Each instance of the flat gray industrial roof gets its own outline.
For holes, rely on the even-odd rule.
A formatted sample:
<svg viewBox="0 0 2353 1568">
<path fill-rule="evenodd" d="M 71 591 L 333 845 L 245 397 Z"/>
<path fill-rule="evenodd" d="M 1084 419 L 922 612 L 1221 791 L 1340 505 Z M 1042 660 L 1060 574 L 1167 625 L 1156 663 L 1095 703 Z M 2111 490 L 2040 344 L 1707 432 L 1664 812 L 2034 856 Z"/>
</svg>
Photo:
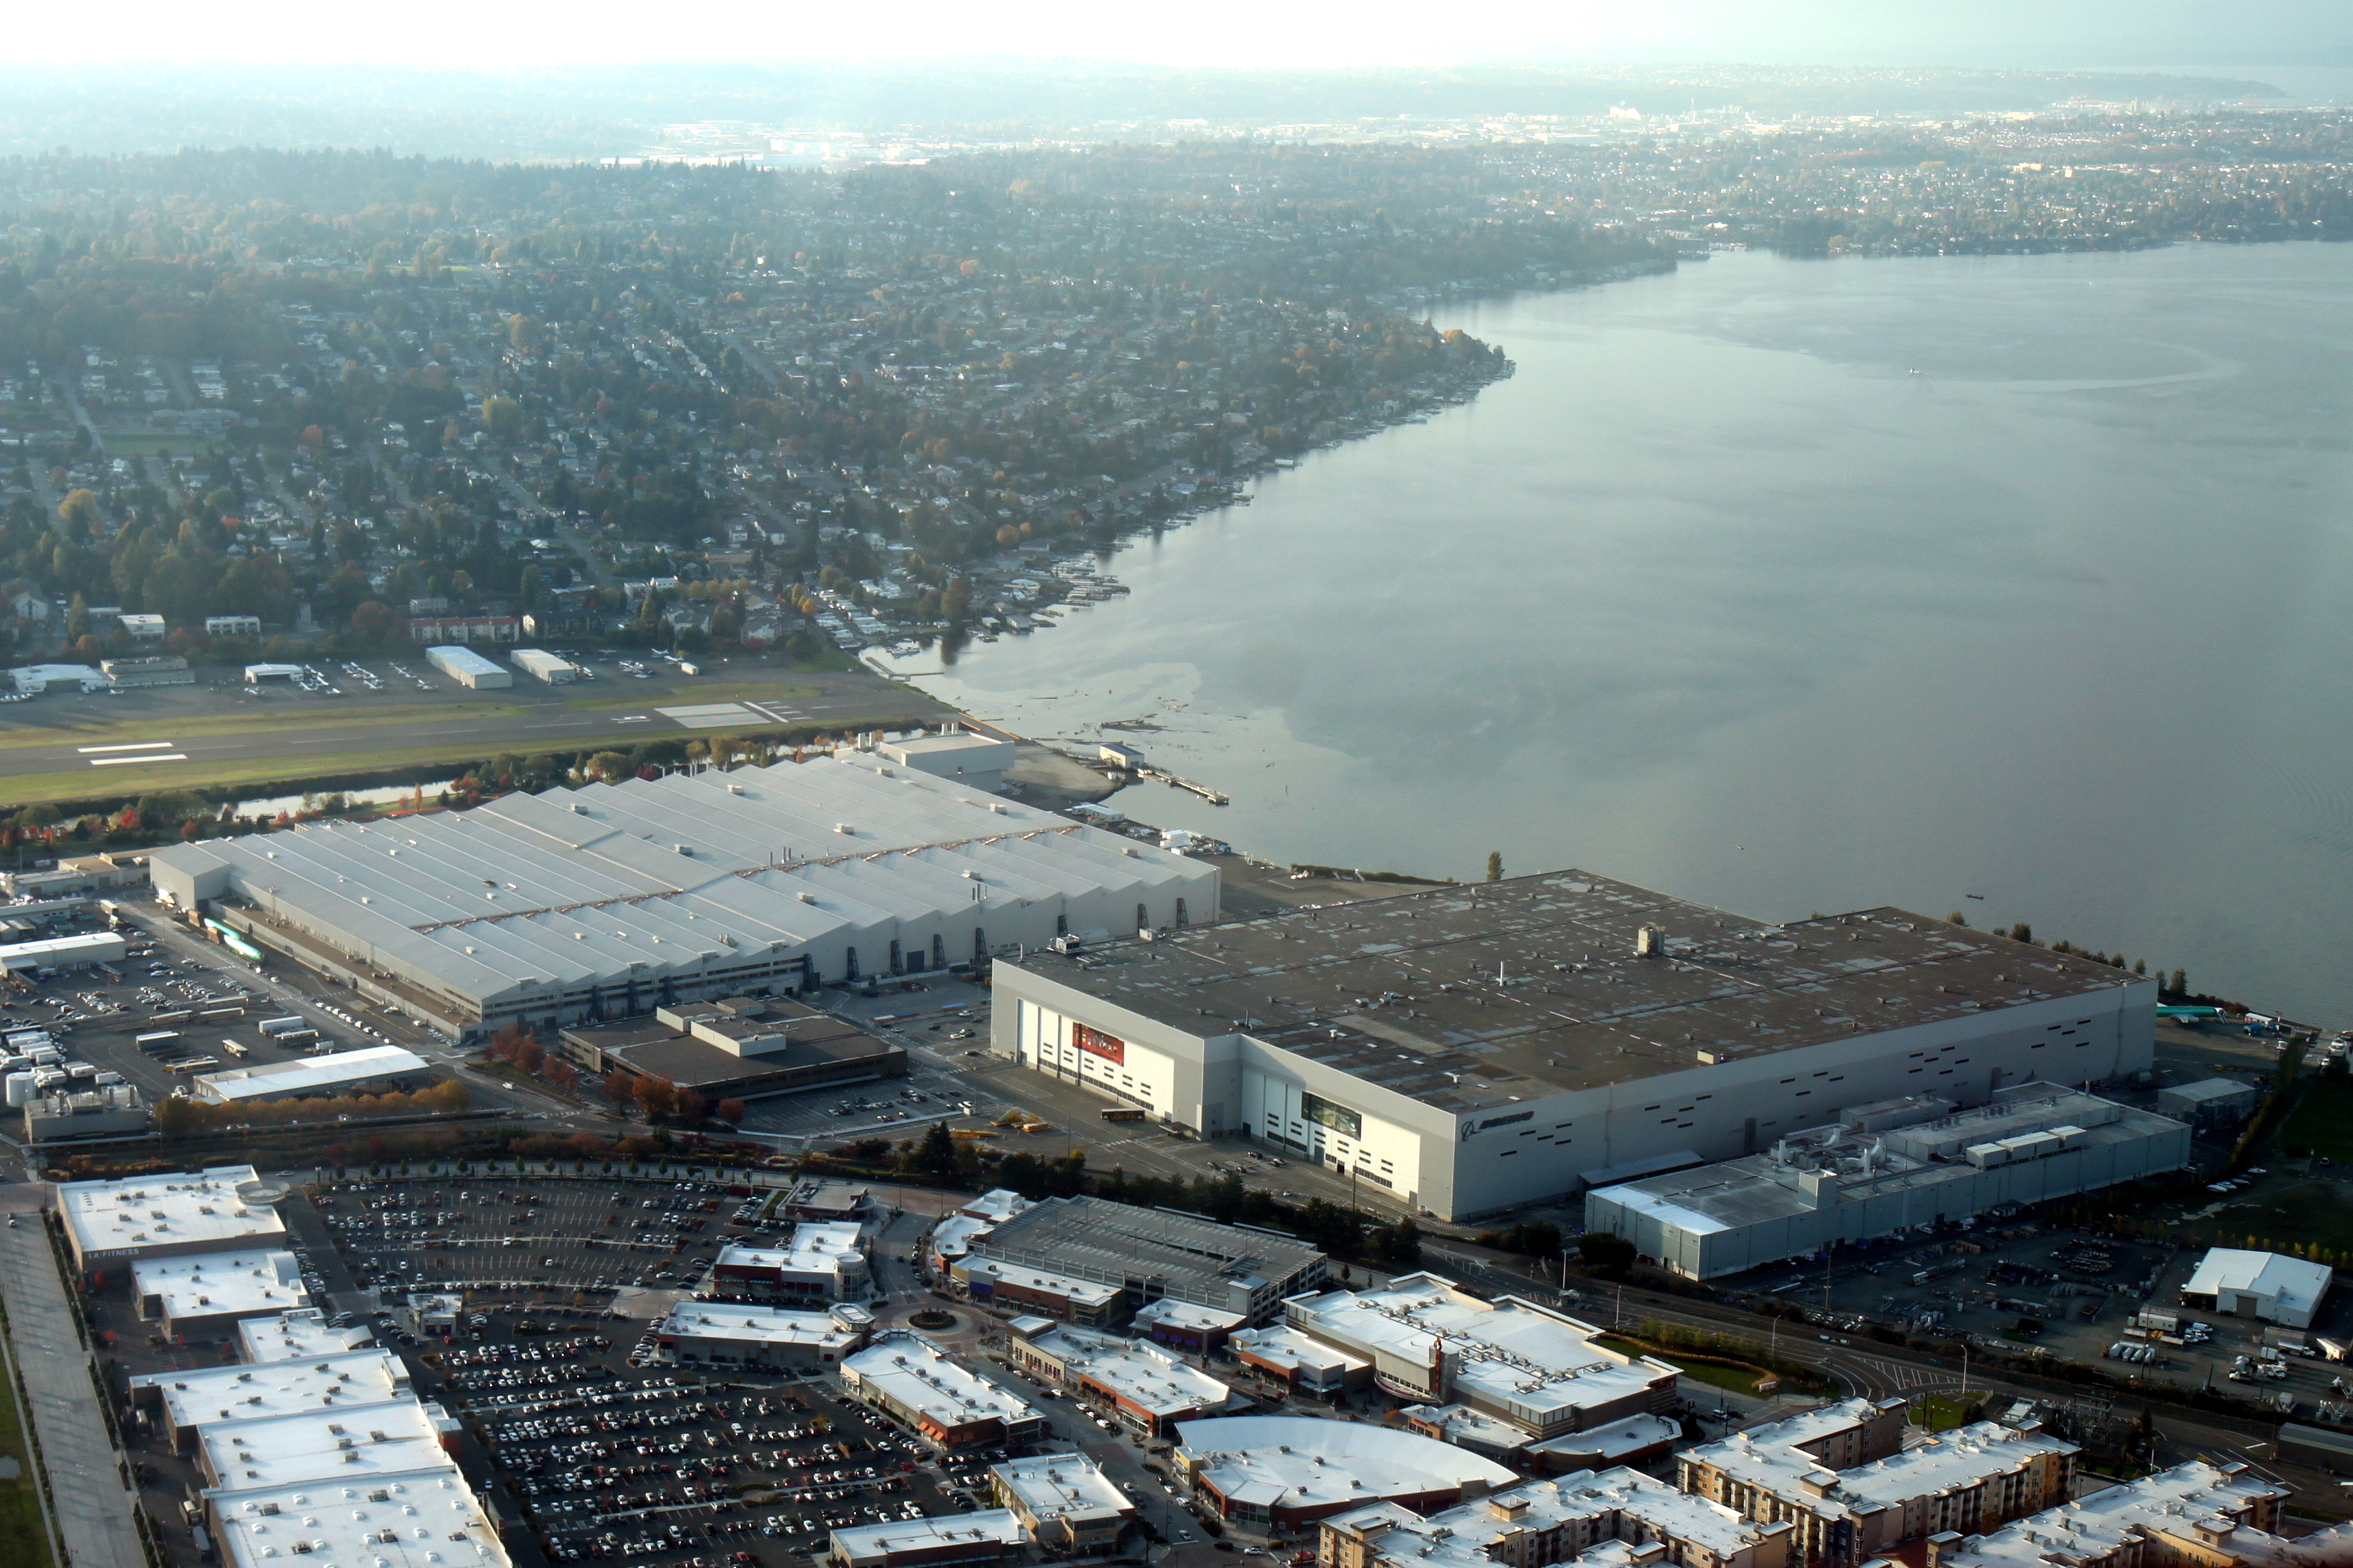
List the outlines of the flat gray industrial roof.
<svg viewBox="0 0 2353 1568">
<path fill-rule="evenodd" d="M 1200 1038 L 1240 1033 L 1450 1111 L 1651 1077 L 1700 1064 L 1800 1047 L 2060 996 L 2094 996 L 2145 981 L 2093 961 L 1884 907 L 1774 926 L 1600 877 L 1571 870 L 1483 884 L 1458 885 L 1183 931 L 1151 942 L 1124 941 L 997 963 L 1055 981 Z M 1636 932 L 1646 925 L 1666 931 L 1665 952 L 1652 959 L 1635 956 Z"/>
<path fill-rule="evenodd" d="M 2180 1132 L 2182 1123 L 2063 1086 L 2036 1083 L 2013 1087 L 1995 1102 L 1876 1136 L 1815 1129 L 1790 1141 L 1792 1152 L 1787 1161 L 1770 1152 L 1602 1188 L 1603 1195 L 1624 1208 L 1651 1215 L 1685 1231 L 1711 1233 L 1788 1218 L 1823 1206 L 1799 1191 L 1793 1172 L 1837 1165 L 1841 1173 L 1826 1190 L 1825 1202 L 1857 1203 L 1906 1189 L 1978 1178 L 1983 1172 L 1974 1165 L 1924 1159 L 1905 1134 L 1933 1138 L 1944 1129 L 1967 1129 L 1968 1143 L 1989 1142 L 2063 1123 L 2078 1124 L 2079 1147 L 2111 1145 Z M 1868 1170 L 1853 1170 L 1853 1151 L 1872 1142 L 1885 1143 Z M 1820 1135 L 1840 1136 L 1835 1145 L 1816 1141 Z"/>
<path fill-rule="evenodd" d="M 1045 1199 L 972 1241 L 971 1251 L 979 1257 L 1117 1285 L 1132 1280 L 1162 1280 L 1170 1295 L 1219 1282 L 1282 1282 L 1322 1258 L 1320 1251 L 1285 1237 L 1184 1215 L 1088 1197 Z"/>
</svg>

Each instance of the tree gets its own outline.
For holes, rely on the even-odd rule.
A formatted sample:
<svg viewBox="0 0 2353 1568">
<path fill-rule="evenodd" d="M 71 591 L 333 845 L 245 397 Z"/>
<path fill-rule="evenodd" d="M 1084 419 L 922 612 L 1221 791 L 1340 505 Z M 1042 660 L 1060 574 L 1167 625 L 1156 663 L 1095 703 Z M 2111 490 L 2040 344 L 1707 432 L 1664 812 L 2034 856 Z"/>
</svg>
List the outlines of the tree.
<svg viewBox="0 0 2353 1568">
<path fill-rule="evenodd" d="M 394 612 L 381 602 L 370 600 L 358 605 L 352 611 L 350 618 L 353 633 L 372 647 L 380 647 L 384 646 L 393 628 L 395 618 Z"/>
<path fill-rule="evenodd" d="M 958 1168 L 958 1152 L 946 1122 L 939 1120 L 931 1125 L 914 1153 L 912 1164 L 914 1170 L 937 1176 L 954 1175 Z"/>
<path fill-rule="evenodd" d="M 1489 882 L 1498 882 L 1504 879 L 1504 873 L 1503 858 L 1499 851 L 1492 851 L 1487 858 L 1485 880 Z"/>
<path fill-rule="evenodd" d="M 648 1117 L 658 1117 L 674 1110 L 678 1100 L 678 1088 L 672 1081 L 659 1076 L 649 1074 L 638 1079 L 633 1086 L 633 1093 Z"/>
<path fill-rule="evenodd" d="M 69 537 L 78 541 L 86 540 L 100 516 L 96 496 L 89 489 L 76 488 L 63 497 L 58 507 L 58 517 Z"/>
<path fill-rule="evenodd" d="M 625 1068 L 615 1067 L 608 1070 L 602 1080 L 602 1091 L 607 1099 L 617 1105 L 627 1105 L 635 1096 L 634 1079 Z"/>
<path fill-rule="evenodd" d="M 1379 1251 L 1385 1262 L 1397 1267 L 1407 1267 L 1419 1263 L 1421 1256 L 1421 1233 L 1414 1220 L 1409 1217 L 1401 1220 L 1381 1238 Z"/>
<path fill-rule="evenodd" d="M 1606 1275 L 1621 1275 L 1632 1267 L 1637 1256 L 1633 1242 L 1607 1232 L 1588 1231 L 1578 1237 L 1577 1246 L 1580 1259 L 1587 1268 Z"/>
<path fill-rule="evenodd" d="M 596 753 L 588 761 L 586 771 L 603 783 L 615 784 L 629 777 L 633 770 L 627 757 L 621 753 L 608 751 Z"/>
<path fill-rule="evenodd" d="M 511 440 L 520 434 L 522 423 L 522 415 L 520 404 L 512 397 L 502 395 L 493 395 L 483 401 L 480 418 L 483 429 L 496 440 L 504 441 Z"/>
<path fill-rule="evenodd" d="M 714 1114 L 719 1120 L 733 1124 L 741 1124 L 747 1113 L 746 1104 L 742 1099 L 721 1099 L 714 1110 Z"/>
</svg>

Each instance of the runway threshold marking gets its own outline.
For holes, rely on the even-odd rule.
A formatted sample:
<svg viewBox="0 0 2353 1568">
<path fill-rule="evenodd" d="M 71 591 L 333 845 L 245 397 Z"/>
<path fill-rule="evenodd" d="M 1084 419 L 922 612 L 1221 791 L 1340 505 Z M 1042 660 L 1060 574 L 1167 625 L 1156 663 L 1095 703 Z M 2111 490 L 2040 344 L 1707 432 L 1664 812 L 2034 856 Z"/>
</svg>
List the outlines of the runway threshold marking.
<svg viewBox="0 0 2353 1568">
<path fill-rule="evenodd" d="M 151 753 L 134 756 L 96 757 L 90 759 L 90 765 L 97 766 L 123 765 L 142 763 L 184 762 L 189 759 L 183 753 L 173 752 L 169 753 Z"/>
<path fill-rule="evenodd" d="M 77 747 L 77 752 L 83 754 L 138 751 L 170 750 L 175 743 L 168 741 L 123 743 Z"/>
</svg>

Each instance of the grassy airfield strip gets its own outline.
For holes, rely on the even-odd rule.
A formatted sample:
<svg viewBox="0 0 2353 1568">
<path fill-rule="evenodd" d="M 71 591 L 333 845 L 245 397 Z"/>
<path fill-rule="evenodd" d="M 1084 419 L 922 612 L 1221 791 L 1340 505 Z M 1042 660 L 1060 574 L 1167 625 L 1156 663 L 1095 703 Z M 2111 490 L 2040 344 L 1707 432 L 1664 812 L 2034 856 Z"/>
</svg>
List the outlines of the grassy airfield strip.
<svg viewBox="0 0 2353 1568">
<path fill-rule="evenodd" d="M 364 703 L 313 702 L 211 714 L 87 712 L 41 725 L 0 726 L 0 810 L 43 803 L 136 795 L 164 787 L 219 793 L 254 784 L 301 785 L 302 781 L 478 763 L 494 755 L 624 750 L 651 739 L 685 741 L 722 732 L 749 736 L 786 730 L 841 731 L 932 721 L 944 711 L 921 695 L 882 684 L 824 693 L 815 687 L 756 681 L 701 684 L 647 682 L 629 693 L 522 702 L 500 696 L 376 707 Z M 687 723 L 662 711 L 681 704 L 719 707 L 746 701 L 759 705 L 720 722 Z M 822 695 L 821 710 L 804 712 L 800 705 Z"/>
</svg>

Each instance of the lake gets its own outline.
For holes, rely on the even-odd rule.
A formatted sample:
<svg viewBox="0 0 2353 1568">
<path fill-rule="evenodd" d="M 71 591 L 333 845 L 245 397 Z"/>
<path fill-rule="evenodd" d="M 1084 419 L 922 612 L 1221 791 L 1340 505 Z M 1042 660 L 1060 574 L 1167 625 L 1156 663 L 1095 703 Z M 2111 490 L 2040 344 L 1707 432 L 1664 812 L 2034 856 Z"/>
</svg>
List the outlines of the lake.
<svg viewBox="0 0 2353 1568">
<path fill-rule="evenodd" d="M 1134 591 L 1032 636 L 971 647 L 926 689 L 1024 733 L 1136 742 L 1151 761 L 1230 794 L 1225 809 L 1147 784 L 1114 803 L 1145 821 L 1207 830 L 1264 858 L 1474 879 L 1495 850 L 1514 874 L 1573 865 L 1766 919 L 1886 905 L 2008 925 L 2189 971 L 2192 985 L 2332 1026 L 2353 1024 L 2353 737 L 2347 722 L 2353 664 L 2353 247 L 2313 244 L 2071 257 L 1810 261 L 1728 254 L 1661 278 L 1466 308 L 1443 321 L 1505 346 L 1519 372 L 1465 406 L 1312 458 L 1256 485 L 1254 500 L 1119 551 L 1107 567 Z"/>
</svg>

